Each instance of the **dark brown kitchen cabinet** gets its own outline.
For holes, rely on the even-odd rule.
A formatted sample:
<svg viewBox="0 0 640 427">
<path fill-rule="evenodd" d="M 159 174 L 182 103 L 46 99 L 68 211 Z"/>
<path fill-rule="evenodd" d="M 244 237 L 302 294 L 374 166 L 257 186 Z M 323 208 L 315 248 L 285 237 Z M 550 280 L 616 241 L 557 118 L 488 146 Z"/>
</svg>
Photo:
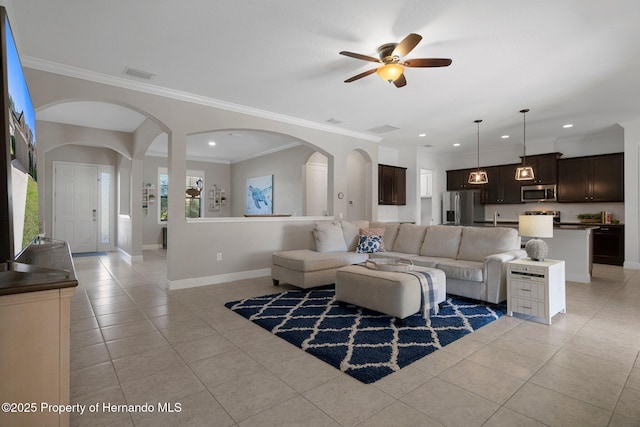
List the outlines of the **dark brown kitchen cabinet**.
<svg viewBox="0 0 640 427">
<path fill-rule="evenodd" d="M 379 205 L 406 205 L 406 168 L 378 164 L 378 187 Z"/>
<path fill-rule="evenodd" d="M 593 230 L 593 262 L 596 263 L 622 266 L 624 263 L 624 225 L 601 225 L 599 229 Z"/>
<path fill-rule="evenodd" d="M 624 202 L 624 153 L 602 155 L 563 159 L 558 160 L 558 202 Z"/>
<path fill-rule="evenodd" d="M 548 153 L 546 154 L 527 156 L 526 159 L 526 165 L 531 166 L 534 170 L 534 180 L 523 182 L 522 185 L 552 184 L 556 184 L 557 180 L 557 161 L 563 155 L 560 153 Z"/>
<path fill-rule="evenodd" d="M 468 182 L 469 176 L 471 172 L 477 169 L 476 167 L 472 169 L 468 169 L 454 170 L 447 171 L 447 191 L 455 191 L 469 189 L 474 189 L 479 186 L 476 184 L 469 184 Z"/>
<path fill-rule="evenodd" d="M 512 164 L 508 165 L 503 165 L 484 168 L 487 172 L 488 184 L 482 186 L 482 204 L 512 204 L 521 203 L 521 196 L 520 192 L 521 182 L 515 180 L 515 174 L 516 168 L 521 164 Z"/>
</svg>

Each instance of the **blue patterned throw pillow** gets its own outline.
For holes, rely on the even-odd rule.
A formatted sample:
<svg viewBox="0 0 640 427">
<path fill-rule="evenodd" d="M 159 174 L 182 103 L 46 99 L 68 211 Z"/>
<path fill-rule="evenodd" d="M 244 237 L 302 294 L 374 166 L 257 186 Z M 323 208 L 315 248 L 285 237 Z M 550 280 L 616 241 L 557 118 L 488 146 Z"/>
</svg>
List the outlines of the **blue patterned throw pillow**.
<svg viewBox="0 0 640 427">
<path fill-rule="evenodd" d="M 379 252 L 382 244 L 382 237 L 374 235 L 359 235 L 359 243 L 357 247 L 357 253 L 372 253 Z"/>
</svg>

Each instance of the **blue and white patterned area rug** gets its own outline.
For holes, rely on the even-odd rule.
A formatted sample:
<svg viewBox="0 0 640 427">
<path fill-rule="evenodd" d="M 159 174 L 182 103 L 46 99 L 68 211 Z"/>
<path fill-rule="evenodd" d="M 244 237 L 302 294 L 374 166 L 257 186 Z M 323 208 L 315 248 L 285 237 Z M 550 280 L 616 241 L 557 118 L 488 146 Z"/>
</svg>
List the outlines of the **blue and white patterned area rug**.
<svg viewBox="0 0 640 427">
<path fill-rule="evenodd" d="M 398 325 L 394 317 L 350 305 L 342 307 L 335 301 L 335 293 L 333 289 L 307 291 L 292 291 L 229 302 L 225 306 L 269 331 L 364 383 L 372 383 L 404 367 L 497 319 L 505 313 L 504 306 L 488 306 L 475 301 L 453 298 L 449 298 L 441 304 L 438 315 L 432 315 L 426 320 L 419 314 L 406 318 L 403 325 Z"/>
</svg>

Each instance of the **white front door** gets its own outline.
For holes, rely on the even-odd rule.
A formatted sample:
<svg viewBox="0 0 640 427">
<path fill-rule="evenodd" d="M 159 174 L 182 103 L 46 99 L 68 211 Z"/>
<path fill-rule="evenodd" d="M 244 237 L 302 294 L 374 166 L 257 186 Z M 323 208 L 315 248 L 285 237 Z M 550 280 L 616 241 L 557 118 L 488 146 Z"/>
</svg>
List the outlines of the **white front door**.
<svg viewBox="0 0 640 427">
<path fill-rule="evenodd" d="M 87 165 L 63 163 L 56 163 L 54 170 L 54 217 L 53 238 L 66 241 L 70 245 L 72 253 L 91 252 L 97 252 L 98 178 L 98 167 L 94 165 Z"/>
</svg>

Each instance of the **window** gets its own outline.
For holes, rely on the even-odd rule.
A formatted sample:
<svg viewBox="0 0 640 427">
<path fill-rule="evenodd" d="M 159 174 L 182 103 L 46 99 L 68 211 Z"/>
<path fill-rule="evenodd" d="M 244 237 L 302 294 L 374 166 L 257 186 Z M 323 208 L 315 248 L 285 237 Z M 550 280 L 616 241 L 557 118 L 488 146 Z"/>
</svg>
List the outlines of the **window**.
<svg viewBox="0 0 640 427">
<path fill-rule="evenodd" d="M 158 212 L 158 221 L 162 223 L 167 221 L 168 205 L 168 181 L 169 177 L 168 172 L 166 168 L 158 168 L 158 193 L 160 200 Z"/>
<path fill-rule="evenodd" d="M 100 195 L 101 199 L 100 206 L 101 210 L 100 219 L 100 223 L 99 244 L 107 244 L 111 242 L 110 235 L 111 237 L 111 229 L 110 225 L 111 219 L 110 210 L 111 212 L 111 173 L 105 172 L 101 172 L 100 177 L 100 184 L 101 188 Z"/>
<path fill-rule="evenodd" d="M 202 191 L 204 188 L 204 171 L 187 171 L 186 182 L 185 207 L 185 214 L 186 218 L 200 218 L 202 215 Z"/>
<path fill-rule="evenodd" d="M 193 190 L 204 189 L 204 171 L 198 171 L 188 170 L 186 178 L 185 195 L 185 214 L 186 218 L 201 218 L 203 212 L 202 203 L 202 193 Z M 168 209 L 168 183 L 169 177 L 167 168 L 158 168 L 158 193 L 160 200 L 158 212 L 158 216 L 159 223 L 164 223 L 167 221 Z"/>
</svg>

